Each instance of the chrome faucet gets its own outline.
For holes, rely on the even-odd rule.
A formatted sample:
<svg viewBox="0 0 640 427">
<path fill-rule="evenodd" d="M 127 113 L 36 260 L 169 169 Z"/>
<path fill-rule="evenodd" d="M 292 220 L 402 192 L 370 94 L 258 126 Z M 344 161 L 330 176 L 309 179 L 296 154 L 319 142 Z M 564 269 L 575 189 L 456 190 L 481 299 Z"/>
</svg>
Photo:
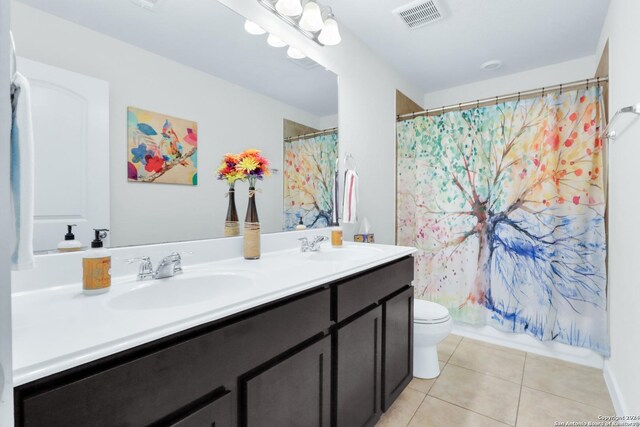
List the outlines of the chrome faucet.
<svg viewBox="0 0 640 427">
<path fill-rule="evenodd" d="M 131 263 L 138 261 L 140 262 L 137 280 L 140 281 L 150 279 L 159 279 L 173 277 L 174 275 L 182 273 L 181 256 L 179 252 L 174 252 L 163 258 L 160 262 L 155 272 L 154 273 L 152 263 L 149 257 L 147 256 L 138 257 L 126 260 L 126 262 Z"/>
<path fill-rule="evenodd" d="M 328 237 L 319 235 L 314 237 L 312 241 L 310 241 L 305 237 L 297 239 L 301 241 L 301 252 L 315 252 L 320 251 L 321 243 L 329 240 Z"/>
<path fill-rule="evenodd" d="M 177 252 L 173 252 L 161 260 L 154 274 L 153 279 L 159 279 L 173 277 L 174 275 L 182 273 L 181 259 L 181 255 Z"/>
</svg>

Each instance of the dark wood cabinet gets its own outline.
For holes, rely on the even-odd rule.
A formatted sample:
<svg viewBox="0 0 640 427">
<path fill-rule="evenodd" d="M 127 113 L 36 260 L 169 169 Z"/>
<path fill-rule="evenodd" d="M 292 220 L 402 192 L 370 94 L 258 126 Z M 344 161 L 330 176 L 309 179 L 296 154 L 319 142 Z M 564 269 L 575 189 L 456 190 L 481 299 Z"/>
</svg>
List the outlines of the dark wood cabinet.
<svg viewBox="0 0 640 427">
<path fill-rule="evenodd" d="M 362 427 L 375 425 L 381 414 L 380 396 L 381 388 L 381 348 L 382 326 L 382 312 L 381 307 L 377 306 L 349 323 L 341 327 L 336 331 L 337 339 L 337 376 L 336 391 L 337 405 L 336 426 L 341 427 Z"/>
<path fill-rule="evenodd" d="M 330 427 L 331 345 L 330 336 L 319 341 L 256 374 L 256 375 L 241 382 L 241 388 L 244 395 L 244 407 L 242 411 L 246 417 L 240 424 L 249 427 L 274 427 L 289 426 L 312 427 Z"/>
<path fill-rule="evenodd" d="M 19 386 L 14 391 L 16 425 L 33 427 L 138 426 L 220 427 L 235 426 L 309 426 L 360 427 L 373 425 L 411 379 L 413 279 L 413 257 L 405 257 L 354 275 L 212 322 Z"/>
<path fill-rule="evenodd" d="M 413 287 L 408 287 L 403 291 L 383 302 L 382 369 L 382 410 L 387 410 L 412 379 L 413 363 Z"/>
</svg>

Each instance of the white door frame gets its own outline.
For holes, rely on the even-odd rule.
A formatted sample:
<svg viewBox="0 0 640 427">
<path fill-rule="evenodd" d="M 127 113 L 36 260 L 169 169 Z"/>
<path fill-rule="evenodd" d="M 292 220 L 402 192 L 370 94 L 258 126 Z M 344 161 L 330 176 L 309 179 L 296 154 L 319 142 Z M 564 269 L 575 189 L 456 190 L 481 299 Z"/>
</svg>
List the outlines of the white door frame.
<svg viewBox="0 0 640 427">
<path fill-rule="evenodd" d="M 10 219 L 9 164 L 10 106 L 10 43 L 9 39 L 10 19 L 10 0 L 0 0 L 0 128 L 0 207 L 0 270 L 0 426 L 14 426 L 12 350 L 11 301 L 10 229 Z"/>
</svg>

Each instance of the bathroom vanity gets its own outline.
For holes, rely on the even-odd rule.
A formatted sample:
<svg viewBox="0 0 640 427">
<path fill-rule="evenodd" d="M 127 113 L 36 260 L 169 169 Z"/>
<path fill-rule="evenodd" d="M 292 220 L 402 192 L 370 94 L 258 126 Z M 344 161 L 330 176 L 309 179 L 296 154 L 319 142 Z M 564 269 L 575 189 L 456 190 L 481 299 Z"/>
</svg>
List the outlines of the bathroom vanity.
<svg viewBox="0 0 640 427">
<path fill-rule="evenodd" d="M 88 298 L 77 296 L 72 304 L 94 304 L 80 311 L 105 310 L 105 316 L 131 316 L 113 325 L 121 337 L 109 343 L 84 342 L 84 353 L 103 356 L 62 370 L 55 357 L 18 368 L 22 384 L 15 388 L 16 426 L 117 426 L 159 425 L 182 426 L 373 426 L 412 378 L 413 249 L 390 246 L 352 244 L 340 249 L 325 249 L 313 254 L 301 254 L 297 248 L 275 252 L 256 262 L 234 259 L 205 264 L 208 271 L 219 272 L 221 262 L 231 271 L 248 268 L 260 278 L 249 293 L 236 294 L 243 300 L 229 311 L 229 297 L 222 289 L 210 303 L 186 303 L 176 308 L 153 297 L 154 286 L 171 285 L 189 291 L 188 277 L 208 277 L 197 268 L 186 267 L 184 275 L 153 284 L 121 282 L 107 295 Z M 122 325 L 132 322 L 147 323 L 150 317 L 158 319 L 156 338 L 131 324 L 129 330 Z M 59 332 L 61 336 L 92 332 L 90 326 L 66 322 L 70 329 Z M 194 316 L 205 304 L 211 308 L 192 319 L 176 323 L 172 316 L 191 310 Z M 84 360 L 80 350 L 56 358 L 71 364 Z M 107 338 L 109 325 L 95 325 L 94 334 Z M 149 302 L 145 309 L 135 307 L 137 300 Z M 114 352 L 125 339 L 130 348 Z M 192 325 L 174 333 L 165 333 L 181 326 Z M 148 342 L 132 345 L 143 335 Z M 130 296 L 140 291 L 144 297 Z M 35 297 L 26 292 L 24 298 Z"/>
</svg>

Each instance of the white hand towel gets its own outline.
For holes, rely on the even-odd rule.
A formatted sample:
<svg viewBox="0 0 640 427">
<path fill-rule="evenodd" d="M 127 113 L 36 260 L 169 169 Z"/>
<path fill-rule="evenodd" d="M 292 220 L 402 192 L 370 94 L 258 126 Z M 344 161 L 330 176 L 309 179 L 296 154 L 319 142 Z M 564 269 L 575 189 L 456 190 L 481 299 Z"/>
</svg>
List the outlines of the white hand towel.
<svg viewBox="0 0 640 427">
<path fill-rule="evenodd" d="M 357 219 L 358 184 L 358 174 L 353 170 L 348 169 L 345 173 L 345 181 L 343 195 L 343 212 L 342 219 L 343 223 L 356 223 Z"/>
<path fill-rule="evenodd" d="M 12 119 L 10 165 L 11 204 L 12 208 L 14 231 L 12 257 L 12 270 L 21 270 L 34 268 L 33 241 L 34 197 L 34 146 L 29 83 L 27 79 L 18 72 L 13 82 L 17 88 L 16 97 Z"/>
</svg>

